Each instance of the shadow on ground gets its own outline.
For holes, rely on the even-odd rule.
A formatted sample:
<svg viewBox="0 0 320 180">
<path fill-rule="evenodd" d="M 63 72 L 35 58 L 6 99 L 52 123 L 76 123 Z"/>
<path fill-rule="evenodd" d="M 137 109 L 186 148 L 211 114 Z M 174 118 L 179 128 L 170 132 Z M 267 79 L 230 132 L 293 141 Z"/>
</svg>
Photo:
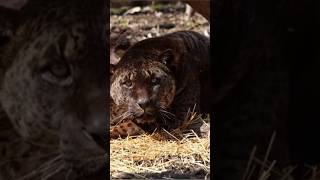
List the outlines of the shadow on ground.
<svg viewBox="0 0 320 180">
<path fill-rule="evenodd" d="M 139 173 L 135 174 L 123 172 L 120 172 L 110 178 L 113 179 L 166 179 L 170 178 L 177 179 L 207 179 L 211 176 L 205 170 L 201 169 L 197 170 L 195 170 L 191 172 L 184 172 L 177 170 L 170 170 L 159 173 Z"/>
</svg>

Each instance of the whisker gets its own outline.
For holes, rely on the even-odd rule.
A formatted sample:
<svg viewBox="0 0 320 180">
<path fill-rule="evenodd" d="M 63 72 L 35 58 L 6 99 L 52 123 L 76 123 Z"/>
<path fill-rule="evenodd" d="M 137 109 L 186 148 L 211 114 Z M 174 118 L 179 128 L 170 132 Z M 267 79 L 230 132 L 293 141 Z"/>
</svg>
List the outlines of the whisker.
<svg viewBox="0 0 320 180">
<path fill-rule="evenodd" d="M 166 110 L 166 109 L 161 108 L 160 107 L 159 112 L 162 117 L 164 116 L 166 117 L 165 119 L 161 118 L 164 120 L 165 125 L 167 125 L 167 121 L 165 120 L 168 120 L 172 122 L 174 122 L 178 120 L 178 118 L 172 113 Z"/>
<path fill-rule="evenodd" d="M 160 110 L 172 116 L 176 117 L 176 115 L 164 109 L 162 109 Z"/>
<path fill-rule="evenodd" d="M 167 125 L 167 121 L 165 119 L 160 112 L 160 117 L 161 117 L 165 125 Z"/>
<path fill-rule="evenodd" d="M 128 116 L 129 114 L 130 116 L 130 112 L 128 111 L 126 111 L 126 112 L 120 115 L 120 117 L 119 115 L 117 119 L 120 119 Z"/>
<path fill-rule="evenodd" d="M 164 117 L 170 118 L 167 114 L 161 111 L 160 110 L 160 114 L 166 116 Z"/>
<path fill-rule="evenodd" d="M 23 180 L 31 178 L 44 171 L 43 170 L 43 169 L 51 165 L 57 161 L 59 161 L 62 157 L 62 155 L 59 155 L 54 158 L 42 164 L 37 168 L 34 170 L 33 170 L 25 175 L 21 176 L 23 177 L 18 178 L 18 180 Z"/>
<path fill-rule="evenodd" d="M 161 113 L 166 116 L 166 117 L 170 119 L 175 118 L 175 116 L 173 116 L 167 113 L 162 111 Z"/>
<path fill-rule="evenodd" d="M 126 116 L 122 117 L 122 119 L 118 122 L 115 124 L 117 125 L 123 122 L 123 120 L 132 115 L 131 114 L 131 113 L 128 112 Z"/>
<path fill-rule="evenodd" d="M 53 176 L 54 175 L 58 173 L 65 168 L 64 164 L 63 163 L 57 167 L 56 170 L 53 171 L 48 173 L 44 173 L 46 174 L 46 176 L 41 178 L 41 180 L 46 180 Z"/>
<path fill-rule="evenodd" d="M 52 155 L 56 155 L 60 153 L 58 152 L 53 152 L 51 153 L 50 153 L 34 157 L 29 158 L 27 157 L 19 157 L 17 156 L 11 159 L 4 160 L 4 161 L 0 163 L 0 167 L 4 165 L 13 161 L 20 160 L 28 159 L 29 160 L 35 160 L 40 159 L 46 157 L 48 157 Z"/>
<path fill-rule="evenodd" d="M 120 122 L 131 115 L 131 113 L 127 111 L 126 112 L 112 119 L 111 121 L 116 121 L 120 119 L 121 119 L 118 123 L 117 121 L 117 125 L 119 123 L 122 123 Z"/>
<path fill-rule="evenodd" d="M 163 109 L 160 109 L 159 112 L 164 115 L 170 120 L 177 120 L 177 117 L 172 113 Z"/>
<path fill-rule="evenodd" d="M 42 173 L 43 175 L 43 172 L 51 172 L 54 168 L 55 170 L 57 166 L 58 168 L 63 162 L 63 160 L 59 160 L 55 162 L 51 162 L 53 163 L 46 165 L 48 166 L 45 166 L 39 170 L 41 174 Z"/>
<path fill-rule="evenodd" d="M 54 163 L 47 166 L 38 173 L 41 174 L 41 180 L 50 178 L 52 176 L 60 171 L 64 168 L 64 164 L 63 160 L 59 160 L 61 161 L 54 162 Z"/>
<path fill-rule="evenodd" d="M 126 112 L 112 119 L 112 121 L 115 121 L 122 118 L 125 114 L 126 116 Z"/>
<path fill-rule="evenodd" d="M 173 118 L 166 115 L 167 114 L 162 114 L 161 112 L 161 116 L 163 117 L 163 115 L 167 118 L 164 118 L 165 122 L 165 124 L 167 124 L 167 120 L 171 121 L 175 120 Z"/>
</svg>

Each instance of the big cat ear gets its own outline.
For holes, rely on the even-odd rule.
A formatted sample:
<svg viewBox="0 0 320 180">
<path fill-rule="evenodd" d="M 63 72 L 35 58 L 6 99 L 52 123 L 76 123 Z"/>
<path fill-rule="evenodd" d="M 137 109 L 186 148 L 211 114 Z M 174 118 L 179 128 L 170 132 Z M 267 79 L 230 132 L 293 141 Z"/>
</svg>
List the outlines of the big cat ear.
<svg viewBox="0 0 320 180">
<path fill-rule="evenodd" d="M 163 51 L 159 56 L 159 61 L 165 65 L 169 67 L 171 66 L 174 61 L 174 57 L 175 59 L 173 51 L 170 49 L 167 50 Z"/>
<path fill-rule="evenodd" d="M 114 73 L 116 68 L 116 65 L 110 64 L 110 75 L 111 77 Z"/>
<path fill-rule="evenodd" d="M 119 34 L 117 33 L 112 33 L 110 36 L 110 64 L 116 65 L 117 64 L 118 64 L 121 58 L 124 54 L 126 50 L 130 48 L 131 44 L 131 42 L 126 36 L 126 34 L 127 33 L 123 32 Z"/>
</svg>

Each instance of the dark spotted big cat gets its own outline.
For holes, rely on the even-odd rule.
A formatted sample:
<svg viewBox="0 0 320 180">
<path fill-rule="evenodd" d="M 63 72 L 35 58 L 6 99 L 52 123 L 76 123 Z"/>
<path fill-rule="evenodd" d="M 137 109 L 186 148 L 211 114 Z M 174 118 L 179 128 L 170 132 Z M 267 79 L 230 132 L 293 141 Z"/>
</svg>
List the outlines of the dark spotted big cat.
<svg viewBox="0 0 320 180">
<path fill-rule="evenodd" d="M 111 104 L 111 116 L 110 120 L 111 126 L 111 138 L 120 135 L 124 136 L 128 134 L 133 135 L 138 134 L 144 130 L 152 131 L 156 128 L 160 128 L 173 129 L 180 125 L 185 117 L 189 109 L 195 108 L 195 112 L 201 112 L 200 104 L 201 100 L 200 93 L 204 91 L 201 78 L 207 71 L 209 59 L 209 38 L 195 32 L 189 31 L 182 31 L 144 40 L 137 43 L 127 50 L 117 65 L 113 67 L 112 72 L 110 91 L 110 95 L 113 101 Z M 199 132 L 200 122 L 192 127 L 196 132 Z"/>
<path fill-rule="evenodd" d="M 72 0 L 68 1 L 60 0 L 45 1 L 41 0 L 31 0 L 19 11 L 11 15 L 12 19 L 6 27 L 11 28 L 9 33 L 0 35 L 7 36 L 6 41 L 2 41 L 0 49 L 0 99 L 1 105 L 0 136 L 0 179 L 10 180 L 25 179 L 50 179 L 54 180 L 63 179 L 99 179 L 104 178 L 105 149 L 103 139 L 107 124 L 107 94 L 106 84 L 107 80 L 106 41 L 105 16 L 104 12 L 105 4 L 103 0 Z"/>
</svg>

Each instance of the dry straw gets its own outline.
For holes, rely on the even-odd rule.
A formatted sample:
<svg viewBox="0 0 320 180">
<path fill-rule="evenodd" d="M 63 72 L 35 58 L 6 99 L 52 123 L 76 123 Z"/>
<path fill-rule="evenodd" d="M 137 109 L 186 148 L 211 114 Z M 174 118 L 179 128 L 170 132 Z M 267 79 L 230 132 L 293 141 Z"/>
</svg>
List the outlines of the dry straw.
<svg viewBox="0 0 320 180">
<path fill-rule="evenodd" d="M 184 121 L 180 127 L 170 132 L 164 130 L 156 132 L 152 134 L 144 134 L 137 137 L 128 137 L 124 139 L 119 139 L 111 140 L 110 145 L 110 169 L 111 177 L 115 178 L 120 175 L 129 175 L 133 178 L 145 178 L 152 175 L 150 174 L 156 174 L 162 178 L 169 177 L 173 174 L 188 174 L 191 176 L 196 174 L 203 179 L 209 175 L 210 171 L 210 133 L 208 133 L 203 137 L 199 138 L 195 132 L 184 133 L 188 126 L 195 122 L 204 121 L 205 125 L 209 126 L 209 115 L 204 119 L 193 111 L 189 111 Z"/>
</svg>

